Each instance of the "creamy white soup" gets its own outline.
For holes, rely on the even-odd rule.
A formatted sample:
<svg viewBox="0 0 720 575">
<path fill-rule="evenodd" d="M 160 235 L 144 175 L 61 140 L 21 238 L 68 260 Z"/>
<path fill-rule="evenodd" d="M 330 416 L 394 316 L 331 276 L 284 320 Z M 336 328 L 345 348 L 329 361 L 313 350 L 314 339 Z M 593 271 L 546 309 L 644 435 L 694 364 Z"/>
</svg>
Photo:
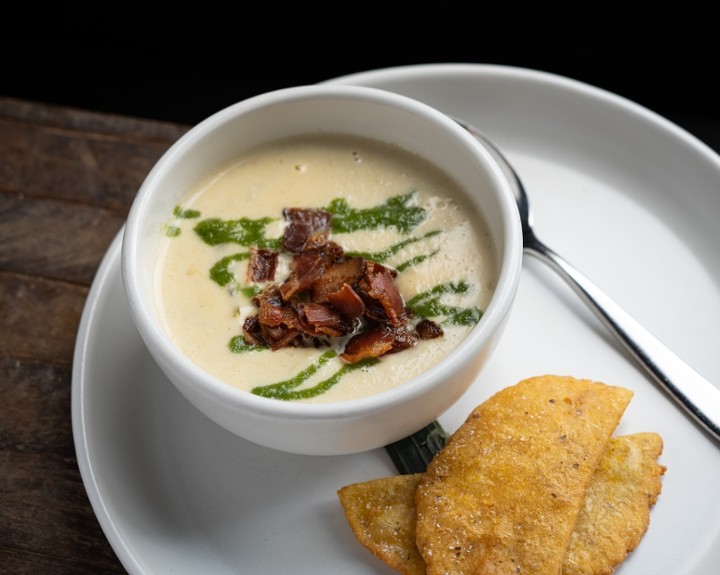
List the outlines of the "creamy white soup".
<svg viewBox="0 0 720 575">
<path fill-rule="evenodd" d="M 497 264 L 485 222 L 446 174 L 422 159 L 388 144 L 346 136 L 316 135 L 276 142 L 250 152 L 197 186 L 168 217 L 157 273 L 157 296 L 167 333 L 182 352 L 203 369 L 232 386 L 254 393 L 289 401 L 316 402 L 340 401 L 367 396 L 400 385 L 442 360 L 480 320 L 496 286 Z M 289 227 L 304 229 L 289 213 L 324 215 L 319 231 L 313 227 L 303 250 L 312 252 L 313 266 L 325 269 L 349 259 L 361 266 L 359 284 L 319 296 L 311 288 L 288 290 L 289 280 L 309 266 L 299 263 L 297 250 L 287 251 Z M 285 313 L 299 316 L 318 336 L 293 336 L 286 327 L 259 323 L 258 318 L 275 318 Z M 377 356 L 357 344 L 362 334 L 373 329 L 393 340 Z M 402 299 L 403 312 L 396 314 L 390 302 L 395 289 Z M 366 315 L 343 316 L 348 301 Z M 348 360 L 350 348 L 362 350 Z M 327 246 L 333 246 L 333 260 L 329 259 Z M 288 308 L 293 301 L 298 312 Z M 339 299 L 340 292 L 351 297 Z"/>
</svg>

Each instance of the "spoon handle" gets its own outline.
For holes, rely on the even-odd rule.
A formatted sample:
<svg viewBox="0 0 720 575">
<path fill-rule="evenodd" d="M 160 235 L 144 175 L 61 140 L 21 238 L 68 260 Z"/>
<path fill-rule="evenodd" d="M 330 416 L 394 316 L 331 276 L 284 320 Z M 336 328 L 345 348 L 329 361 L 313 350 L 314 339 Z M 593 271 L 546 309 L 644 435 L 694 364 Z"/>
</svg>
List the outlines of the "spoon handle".
<svg viewBox="0 0 720 575">
<path fill-rule="evenodd" d="M 525 252 L 549 264 L 589 306 L 595 314 L 610 330 L 624 346 L 674 400 L 716 440 L 720 441 L 720 389 L 703 377 L 655 337 L 585 276 L 559 255 L 536 239 L 525 247 Z"/>
</svg>

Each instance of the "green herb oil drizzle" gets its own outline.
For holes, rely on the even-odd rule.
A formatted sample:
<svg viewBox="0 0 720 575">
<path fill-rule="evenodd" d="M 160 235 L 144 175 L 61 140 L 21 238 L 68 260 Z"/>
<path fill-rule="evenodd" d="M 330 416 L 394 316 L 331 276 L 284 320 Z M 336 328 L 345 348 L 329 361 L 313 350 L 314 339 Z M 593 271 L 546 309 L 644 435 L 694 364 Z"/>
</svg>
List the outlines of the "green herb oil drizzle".
<svg viewBox="0 0 720 575">
<path fill-rule="evenodd" d="M 441 300 L 442 296 L 448 294 L 463 294 L 468 292 L 470 286 L 467 282 L 462 281 L 458 282 L 450 282 L 439 284 L 427 291 L 416 295 L 407 302 L 407 307 L 416 314 L 427 318 L 445 316 L 444 324 L 470 326 L 479 322 L 483 313 L 479 308 L 462 308 L 445 304 Z"/>
<path fill-rule="evenodd" d="M 243 218 L 232 220 L 223 220 L 219 218 L 211 218 L 200 221 L 195 227 L 195 231 L 206 244 L 213 246 L 228 243 L 236 243 L 247 247 L 254 246 L 261 248 L 278 249 L 281 245 L 281 238 L 267 238 L 265 232 L 266 226 L 276 220 L 266 217 L 257 219 Z"/>
<path fill-rule="evenodd" d="M 368 367 L 379 362 L 376 358 L 369 358 L 354 364 L 346 364 L 342 366 L 330 377 L 309 388 L 299 390 L 295 389 L 311 377 L 324 365 L 337 356 L 337 352 L 330 350 L 323 353 L 318 360 L 292 378 L 287 380 L 272 384 L 255 387 L 250 391 L 254 394 L 274 399 L 287 400 L 308 399 L 323 394 L 340 381 L 345 374 L 351 371 Z"/>
<path fill-rule="evenodd" d="M 174 220 L 191 219 L 196 219 L 200 217 L 201 213 L 199 210 L 185 209 L 180 205 L 176 205 L 173 211 Z M 169 237 L 178 237 L 181 233 L 181 229 L 177 223 L 173 222 L 165 225 L 165 234 Z"/>
<path fill-rule="evenodd" d="M 333 199 L 325 209 L 332 214 L 331 226 L 333 233 L 350 233 L 362 229 L 394 228 L 401 233 L 407 234 L 426 219 L 426 211 L 423 207 L 407 205 L 413 197 L 414 191 L 406 194 L 391 197 L 383 204 L 371 208 L 361 209 L 350 208 L 346 200 L 342 198 Z"/>
<path fill-rule="evenodd" d="M 421 236 L 411 237 L 391 245 L 384 250 L 377 252 L 348 251 L 348 255 L 360 257 L 381 263 L 385 261 L 402 250 L 404 248 L 409 245 L 440 234 L 441 230 L 433 230 Z"/>
<path fill-rule="evenodd" d="M 232 266 L 237 262 L 249 259 L 251 253 L 247 252 L 240 252 L 223 258 L 214 264 L 210 270 L 210 278 L 221 286 L 225 286 L 235 280 L 235 276 L 231 269 Z"/>
<path fill-rule="evenodd" d="M 236 335 L 231 338 L 228 344 L 229 350 L 233 353 L 242 353 L 256 351 L 262 351 L 271 349 L 267 346 L 250 344 L 246 343 L 242 335 Z"/>
</svg>

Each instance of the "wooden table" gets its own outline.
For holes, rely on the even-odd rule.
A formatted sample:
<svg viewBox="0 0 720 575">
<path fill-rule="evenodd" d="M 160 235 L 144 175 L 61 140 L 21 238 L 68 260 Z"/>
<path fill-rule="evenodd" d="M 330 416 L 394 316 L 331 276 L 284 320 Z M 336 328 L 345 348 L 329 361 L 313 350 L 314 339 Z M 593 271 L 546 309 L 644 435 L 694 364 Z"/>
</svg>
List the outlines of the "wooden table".
<svg viewBox="0 0 720 575">
<path fill-rule="evenodd" d="M 73 439 L 71 419 L 71 374 L 76 332 L 88 291 L 102 257 L 125 220 L 130 204 L 145 176 L 164 151 L 188 129 L 184 126 L 61 108 L 10 99 L 0 99 L 0 572 L 11 574 L 71 574 L 126 573 L 101 529 L 88 500 L 78 468 Z"/>
</svg>

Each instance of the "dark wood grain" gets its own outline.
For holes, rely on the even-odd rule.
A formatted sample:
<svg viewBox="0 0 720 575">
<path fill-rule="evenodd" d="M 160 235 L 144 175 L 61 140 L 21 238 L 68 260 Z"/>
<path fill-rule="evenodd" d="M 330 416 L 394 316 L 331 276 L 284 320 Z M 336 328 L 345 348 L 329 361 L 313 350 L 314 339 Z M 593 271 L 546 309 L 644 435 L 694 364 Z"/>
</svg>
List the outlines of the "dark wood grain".
<svg viewBox="0 0 720 575">
<path fill-rule="evenodd" d="M 72 361 L 78 325 L 92 280 L 109 244 L 122 227 L 132 201 L 145 176 L 163 152 L 187 130 L 186 126 L 92 113 L 0 97 L 0 572 L 12 575 L 125 573 L 124 569 L 107 540 L 93 512 L 78 469 L 73 440 L 70 405 Z"/>
</svg>

